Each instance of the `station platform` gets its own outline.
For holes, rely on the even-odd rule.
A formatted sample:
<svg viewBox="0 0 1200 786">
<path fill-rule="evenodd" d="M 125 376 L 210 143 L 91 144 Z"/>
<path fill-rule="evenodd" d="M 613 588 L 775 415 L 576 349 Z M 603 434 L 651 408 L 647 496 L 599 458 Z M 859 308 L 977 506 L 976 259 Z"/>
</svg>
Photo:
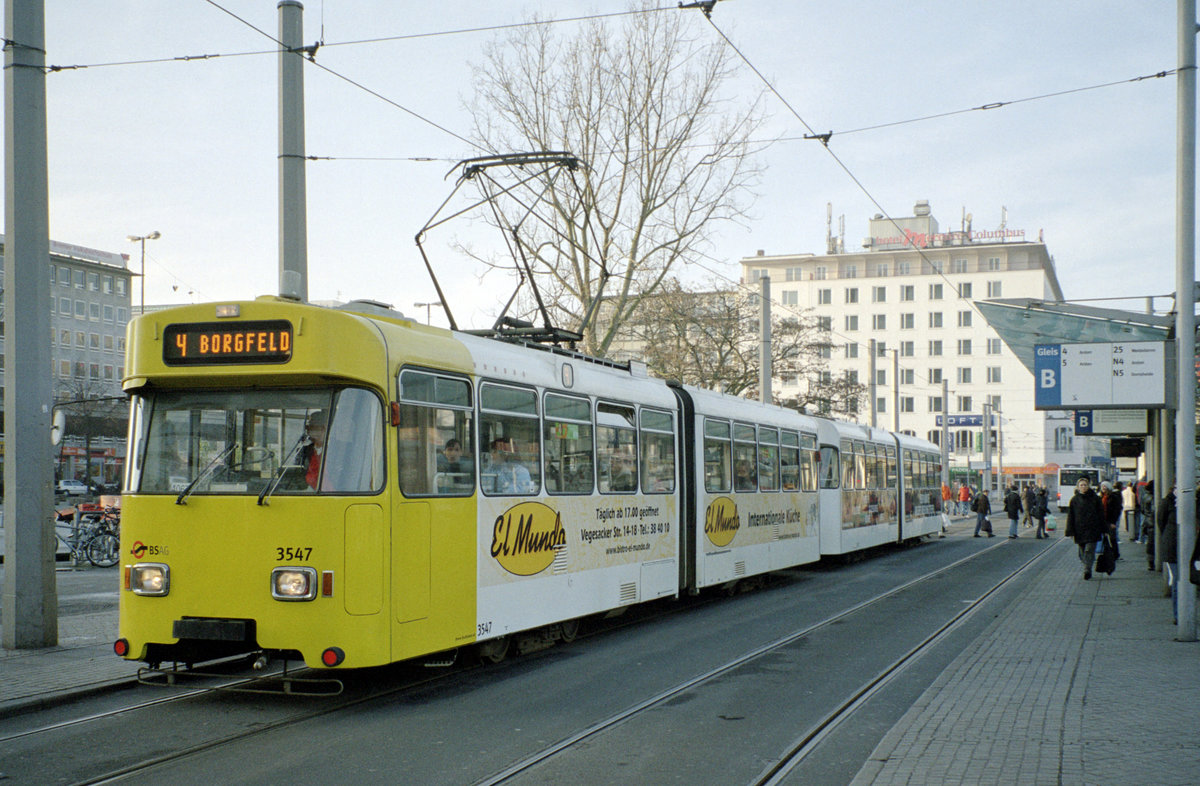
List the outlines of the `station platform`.
<svg viewBox="0 0 1200 786">
<path fill-rule="evenodd" d="M 1200 642 L 1176 642 L 1169 598 L 1164 598 L 1162 575 L 1147 570 L 1141 548 L 1127 543 L 1115 574 L 1084 581 L 1074 544 L 1061 538 L 1055 543 L 1027 590 L 997 614 L 985 633 L 965 648 L 884 737 L 853 780 L 855 786 L 905 784 L 1062 784 L 1194 784 L 1200 769 Z M 116 609 L 60 618 L 59 646 L 41 650 L 0 650 L 0 716 L 59 702 L 80 694 L 134 681 L 137 665 L 118 659 L 110 650 L 117 626 Z M 973 520 L 957 519 L 947 536 L 971 538 Z"/>
</svg>

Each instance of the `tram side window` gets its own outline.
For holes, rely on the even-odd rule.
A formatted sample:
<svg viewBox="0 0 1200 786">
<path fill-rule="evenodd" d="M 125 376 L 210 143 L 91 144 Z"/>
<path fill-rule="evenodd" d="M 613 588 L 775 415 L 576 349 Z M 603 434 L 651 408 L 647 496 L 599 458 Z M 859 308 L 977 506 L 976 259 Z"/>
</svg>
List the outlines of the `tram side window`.
<svg viewBox="0 0 1200 786">
<path fill-rule="evenodd" d="M 855 468 L 855 489 L 863 489 L 867 488 L 866 458 L 865 451 L 865 447 L 863 443 L 856 442 L 853 446 L 854 450 Z"/>
<path fill-rule="evenodd" d="M 645 493 L 672 493 L 675 489 L 675 448 L 674 419 L 670 413 L 648 410 L 641 410 L 642 488 Z"/>
<path fill-rule="evenodd" d="M 759 488 L 764 491 L 774 491 L 779 489 L 779 475 L 778 464 L 779 456 L 778 433 L 777 429 L 760 428 L 759 433 L 758 467 L 759 473 Z"/>
<path fill-rule="evenodd" d="M 839 472 L 840 464 L 838 448 L 830 445 L 822 445 L 819 454 L 820 459 L 818 468 L 819 472 L 820 488 L 825 489 L 839 489 Z"/>
<path fill-rule="evenodd" d="M 885 488 L 886 472 L 886 464 L 884 450 L 883 446 L 874 445 L 874 457 L 872 486 L 878 489 Z"/>
<path fill-rule="evenodd" d="M 780 480 L 782 489 L 786 491 L 793 491 L 801 488 L 800 469 L 800 453 L 797 436 L 794 432 L 783 431 L 781 435 L 780 458 Z M 805 469 L 811 474 L 811 463 Z"/>
<path fill-rule="evenodd" d="M 443 376 L 421 371 L 403 370 L 400 376 L 399 474 L 401 491 L 408 496 L 440 495 L 447 496 L 467 496 L 474 492 L 473 429 L 473 413 L 471 407 L 471 389 L 468 380 Z"/>
<path fill-rule="evenodd" d="M 480 387 L 481 431 L 480 483 L 484 493 L 491 495 L 512 495 L 535 494 L 541 489 L 541 478 L 539 454 L 539 424 L 536 392 L 531 390 L 486 383 Z"/>
<path fill-rule="evenodd" d="M 594 487 L 593 430 L 591 419 L 591 403 L 585 398 L 548 393 L 544 397 L 543 437 L 546 487 L 551 494 L 568 494 L 591 493 Z"/>
<path fill-rule="evenodd" d="M 734 490 L 742 492 L 756 491 L 758 485 L 758 469 L 757 452 L 754 426 L 734 423 Z"/>
<path fill-rule="evenodd" d="M 597 455 L 599 488 L 602 493 L 629 493 L 637 490 L 637 444 L 634 411 L 632 406 L 602 402 L 598 402 L 596 409 L 597 435 Z"/>
<path fill-rule="evenodd" d="M 886 449 L 886 483 L 888 488 L 894 488 L 897 483 L 897 473 L 896 450 L 893 446 Z"/>
<path fill-rule="evenodd" d="M 731 452 L 730 441 L 731 433 L 730 426 L 727 422 L 705 419 L 704 460 L 705 490 L 710 493 L 729 492 L 731 477 Z"/>
<path fill-rule="evenodd" d="M 915 481 L 914 454 L 910 451 L 905 451 L 904 456 L 904 482 L 906 490 L 913 490 L 915 487 Z"/>
<path fill-rule="evenodd" d="M 851 443 L 847 440 L 842 440 L 841 445 L 841 486 L 847 490 L 855 488 L 854 479 L 854 457 Z"/>
</svg>

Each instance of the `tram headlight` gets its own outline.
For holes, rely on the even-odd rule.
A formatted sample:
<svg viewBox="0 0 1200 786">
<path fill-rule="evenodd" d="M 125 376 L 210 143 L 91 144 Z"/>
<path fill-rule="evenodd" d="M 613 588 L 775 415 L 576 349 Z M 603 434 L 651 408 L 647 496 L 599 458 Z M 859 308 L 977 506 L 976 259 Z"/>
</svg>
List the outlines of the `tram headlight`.
<svg viewBox="0 0 1200 786">
<path fill-rule="evenodd" d="M 317 574 L 315 569 L 306 567 L 278 567 L 272 570 L 271 579 L 271 590 L 273 598 L 284 601 L 308 601 L 315 599 L 318 589 Z"/>
<path fill-rule="evenodd" d="M 129 587 L 134 594 L 146 596 L 165 596 L 169 593 L 170 585 L 170 570 L 168 565 L 159 563 L 142 563 L 133 565 L 130 570 Z"/>
</svg>

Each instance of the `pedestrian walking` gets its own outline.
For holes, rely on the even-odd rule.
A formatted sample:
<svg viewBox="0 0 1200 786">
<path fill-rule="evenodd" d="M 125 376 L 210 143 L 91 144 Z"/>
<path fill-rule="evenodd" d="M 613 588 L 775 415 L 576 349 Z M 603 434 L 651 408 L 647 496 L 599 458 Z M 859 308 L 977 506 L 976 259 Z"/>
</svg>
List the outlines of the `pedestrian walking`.
<svg viewBox="0 0 1200 786">
<path fill-rule="evenodd" d="M 1173 620 L 1176 625 L 1178 621 L 1178 586 L 1179 582 L 1178 569 L 1178 530 L 1176 512 L 1175 487 L 1171 486 L 1159 505 L 1157 527 L 1158 535 L 1162 540 L 1162 557 L 1164 568 L 1167 574 L 1171 591 Z"/>
<path fill-rule="evenodd" d="M 951 499 L 952 495 L 950 487 L 947 483 L 943 483 L 941 488 L 942 506 L 942 511 L 948 514 L 951 510 Z"/>
<path fill-rule="evenodd" d="M 961 516 L 967 515 L 968 511 L 968 506 L 971 501 L 973 496 L 965 481 L 961 481 L 958 493 L 958 507 L 957 514 Z"/>
<path fill-rule="evenodd" d="M 1154 539 L 1154 482 L 1150 480 L 1143 484 L 1138 492 L 1139 513 L 1141 521 L 1141 528 L 1140 533 L 1142 541 L 1147 544 L 1147 552 L 1151 561 L 1150 569 L 1153 569 Z"/>
<path fill-rule="evenodd" d="M 1129 539 L 1134 542 L 1139 542 L 1138 524 L 1136 520 L 1135 514 L 1137 510 L 1137 504 L 1136 495 L 1133 488 L 1133 483 L 1125 485 L 1121 490 L 1122 511 L 1125 527 L 1129 535 Z"/>
<path fill-rule="evenodd" d="M 1044 539 L 1049 537 L 1046 531 L 1046 518 L 1048 514 L 1048 498 L 1047 493 L 1044 487 L 1038 487 L 1036 491 L 1031 515 L 1037 523 L 1037 531 L 1034 538 L 1040 539 Z"/>
<path fill-rule="evenodd" d="M 987 537 L 994 537 L 991 524 L 987 517 L 991 511 L 990 501 L 986 492 L 981 490 L 974 498 L 971 504 L 971 508 L 976 514 L 976 524 L 974 532 L 974 537 L 980 537 L 981 528 L 986 533 Z"/>
<path fill-rule="evenodd" d="M 1087 580 L 1091 579 L 1097 543 L 1101 541 L 1105 527 L 1103 511 L 1099 496 L 1091 487 L 1087 477 L 1081 477 L 1077 483 L 1075 492 L 1068 505 L 1065 535 L 1073 538 L 1078 548 L 1079 556 L 1084 568 L 1083 579 Z"/>
<path fill-rule="evenodd" d="M 1113 560 L 1121 560 L 1118 536 L 1122 507 L 1121 499 L 1108 481 L 1102 481 L 1101 486 L 1100 496 L 1106 532 L 1112 535 L 1111 541 L 1113 548 Z M 1104 542 L 1101 543 L 1100 552 L 1104 550 Z"/>
<path fill-rule="evenodd" d="M 1018 536 L 1018 525 L 1021 514 L 1024 509 L 1020 494 L 1018 492 L 1015 484 L 1009 486 L 1004 501 L 1004 509 L 1010 521 L 1009 533 L 1008 535 L 1009 539 L 1016 539 Z"/>
<path fill-rule="evenodd" d="M 1022 521 L 1025 527 L 1031 527 L 1034 525 L 1032 512 L 1035 502 L 1035 489 L 1032 483 L 1024 487 L 1023 496 L 1024 513 Z"/>
</svg>

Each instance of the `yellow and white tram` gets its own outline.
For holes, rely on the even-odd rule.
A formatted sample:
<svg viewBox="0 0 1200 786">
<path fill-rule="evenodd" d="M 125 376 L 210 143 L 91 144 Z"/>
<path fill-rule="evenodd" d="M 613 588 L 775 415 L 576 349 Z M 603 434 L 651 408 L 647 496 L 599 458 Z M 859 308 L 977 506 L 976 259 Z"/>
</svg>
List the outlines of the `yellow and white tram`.
<svg viewBox="0 0 1200 786">
<path fill-rule="evenodd" d="M 575 636 L 580 618 L 809 562 L 833 554 L 929 534 L 922 494 L 931 477 L 932 445 L 651 378 L 639 364 L 616 364 L 548 346 L 522 344 L 423 326 L 377 304 L 358 302 L 333 310 L 265 296 L 249 302 L 185 306 L 143 315 L 128 326 L 126 391 L 133 397 L 121 540 L 123 573 L 117 655 L 150 663 L 193 662 L 250 651 L 300 660 L 313 667 L 366 667 L 477 645 L 484 656 L 499 659 L 514 639 L 526 646 Z"/>
</svg>

